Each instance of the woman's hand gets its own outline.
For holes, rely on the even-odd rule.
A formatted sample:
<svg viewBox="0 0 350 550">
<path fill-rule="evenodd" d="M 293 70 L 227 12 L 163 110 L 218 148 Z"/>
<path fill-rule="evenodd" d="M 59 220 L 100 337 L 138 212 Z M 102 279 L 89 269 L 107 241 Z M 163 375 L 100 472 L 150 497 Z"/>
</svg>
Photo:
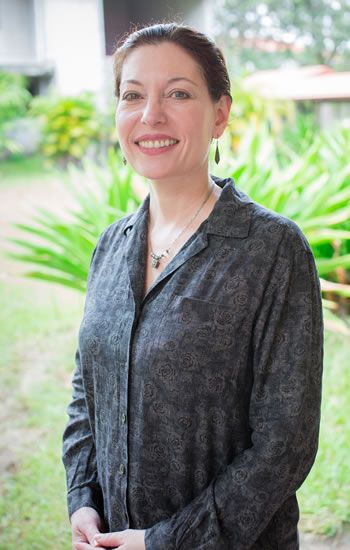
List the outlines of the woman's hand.
<svg viewBox="0 0 350 550">
<path fill-rule="evenodd" d="M 117 548 L 121 550 L 145 550 L 145 530 L 135 530 L 129 529 L 123 531 L 115 532 L 104 534 L 99 534 L 94 537 L 94 547 Z"/>
<path fill-rule="evenodd" d="M 72 539 L 72 550 L 90 550 L 95 548 L 94 542 L 94 537 L 103 530 L 103 522 L 96 510 L 90 507 L 82 507 L 74 512 L 71 517 Z"/>
</svg>

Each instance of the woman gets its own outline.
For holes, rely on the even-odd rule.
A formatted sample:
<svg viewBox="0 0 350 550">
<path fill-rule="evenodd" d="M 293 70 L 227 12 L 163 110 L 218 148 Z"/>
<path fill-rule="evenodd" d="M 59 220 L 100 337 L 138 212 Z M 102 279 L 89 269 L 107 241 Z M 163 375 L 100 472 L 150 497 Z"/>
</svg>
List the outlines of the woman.
<svg viewBox="0 0 350 550">
<path fill-rule="evenodd" d="M 222 54 L 206 36 L 185 26 L 162 24 L 142 29 L 130 35 L 115 55 L 116 94 L 118 99 L 116 119 L 123 155 L 135 170 L 150 181 L 150 193 L 136 214 L 115 222 L 103 232 L 92 257 L 83 322 L 80 330 L 69 422 L 64 435 L 64 461 L 67 473 L 69 512 L 71 516 L 74 550 L 102 547 L 127 550 L 298 549 L 298 507 L 295 494 L 314 462 L 318 438 L 322 360 L 322 324 L 319 285 L 311 251 L 296 224 L 259 206 L 238 190 L 232 181 L 208 175 L 208 158 L 211 141 L 224 133 L 231 105 L 230 84 Z"/>
</svg>

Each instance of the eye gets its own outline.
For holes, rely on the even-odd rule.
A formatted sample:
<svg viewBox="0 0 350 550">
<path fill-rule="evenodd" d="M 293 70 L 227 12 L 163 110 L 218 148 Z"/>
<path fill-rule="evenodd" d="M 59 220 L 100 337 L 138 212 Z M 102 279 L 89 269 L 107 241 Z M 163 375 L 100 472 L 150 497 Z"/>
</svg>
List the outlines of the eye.
<svg viewBox="0 0 350 550">
<path fill-rule="evenodd" d="M 186 99 L 190 98 L 190 96 L 187 92 L 180 90 L 176 90 L 172 92 L 171 91 L 170 96 L 177 98 L 175 99 Z"/>
<path fill-rule="evenodd" d="M 128 92 L 123 95 L 122 99 L 126 101 L 131 101 L 139 99 L 141 97 L 140 94 L 139 94 L 135 92 Z"/>
</svg>

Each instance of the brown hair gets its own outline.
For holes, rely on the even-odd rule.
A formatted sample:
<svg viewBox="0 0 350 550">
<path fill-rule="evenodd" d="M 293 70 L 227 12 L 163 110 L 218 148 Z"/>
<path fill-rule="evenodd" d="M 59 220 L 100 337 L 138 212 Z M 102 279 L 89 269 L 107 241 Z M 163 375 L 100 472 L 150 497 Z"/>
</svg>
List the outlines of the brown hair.
<svg viewBox="0 0 350 550">
<path fill-rule="evenodd" d="M 138 47 L 145 45 L 156 45 L 163 42 L 168 42 L 173 43 L 184 49 L 198 64 L 201 69 L 204 78 L 207 84 L 209 94 L 213 101 L 217 101 L 224 95 L 231 97 L 230 90 L 230 81 L 224 57 L 221 51 L 214 42 L 204 34 L 191 27 L 174 23 L 159 23 L 139 29 L 127 35 L 115 52 L 114 58 L 115 94 L 118 99 L 120 92 L 121 75 L 123 64 L 129 53 Z"/>
</svg>

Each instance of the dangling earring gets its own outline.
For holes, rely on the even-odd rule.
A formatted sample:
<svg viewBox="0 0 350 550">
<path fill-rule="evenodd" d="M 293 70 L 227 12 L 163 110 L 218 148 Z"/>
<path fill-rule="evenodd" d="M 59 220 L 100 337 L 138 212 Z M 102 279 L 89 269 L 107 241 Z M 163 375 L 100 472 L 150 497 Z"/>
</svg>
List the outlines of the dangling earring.
<svg viewBox="0 0 350 550">
<path fill-rule="evenodd" d="M 123 164 L 126 165 L 127 165 L 127 161 L 125 157 L 123 155 L 122 160 Z"/>
<path fill-rule="evenodd" d="M 219 164 L 220 160 L 220 155 L 218 143 L 218 138 L 217 140 L 215 153 L 215 157 L 214 157 L 216 164 Z"/>
</svg>

